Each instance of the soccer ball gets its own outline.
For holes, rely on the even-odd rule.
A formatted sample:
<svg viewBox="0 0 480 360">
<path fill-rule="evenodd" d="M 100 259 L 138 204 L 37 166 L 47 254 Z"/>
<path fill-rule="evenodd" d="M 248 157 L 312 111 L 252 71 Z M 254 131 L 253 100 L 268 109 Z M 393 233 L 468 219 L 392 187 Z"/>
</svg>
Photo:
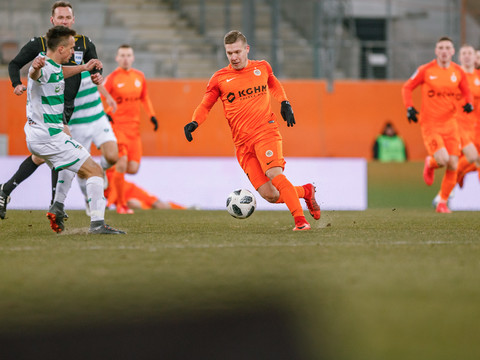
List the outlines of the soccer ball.
<svg viewBox="0 0 480 360">
<path fill-rule="evenodd" d="M 226 208 L 230 215 L 236 218 L 240 219 L 244 219 L 252 215 L 256 207 L 256 200 L 253 194 L 249 190 L 245 189 L 238 189 L 229 194 L 226 203 Z"/>
</svg>

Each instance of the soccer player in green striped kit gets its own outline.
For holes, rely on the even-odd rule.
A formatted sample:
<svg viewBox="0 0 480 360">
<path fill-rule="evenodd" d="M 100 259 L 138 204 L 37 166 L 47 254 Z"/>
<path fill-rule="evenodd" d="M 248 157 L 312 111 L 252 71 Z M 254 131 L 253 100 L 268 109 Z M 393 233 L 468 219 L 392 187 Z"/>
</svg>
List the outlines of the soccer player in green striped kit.
<svg viewBox="0 0 480 360">
<path fill-rule="evenodd" d="M 64 67 L 60 64 L 67 62 L 73 53 L 75 44 L 75 31 L 64 26 L 55 26 L 47 32 L 47 52 L 41 54 L 34 59 L 28 73 L 27 100 L 27 121 L 25 125 L 25 130 L 27 145 L 32 154 L 44 160 L 53 169 L 75 172 L 80 177 L 86 179 L 86 189 L 90 204 L 91 218 L 90 233 L 101 234 L 124 234 L 124 232 L 113 228 L 105 224 L 104 217 L 106 200 L 103 195 L 104 180 L 102 168 L 91 157 L 88 151 L 79 143 L 65 132 L 63 120 L 65 83 L 64 76 L 69 77 L 83 71 L 89 71 L 101 68 L 101 62 L 94 59 L 83 65 Z M 57 219 L 55 213 L 48 213 L 54 231 L 59 232 L 63 231 L 63 215 Z M 91 76 L 100 76 L 98 73 Z"/>
</svg>

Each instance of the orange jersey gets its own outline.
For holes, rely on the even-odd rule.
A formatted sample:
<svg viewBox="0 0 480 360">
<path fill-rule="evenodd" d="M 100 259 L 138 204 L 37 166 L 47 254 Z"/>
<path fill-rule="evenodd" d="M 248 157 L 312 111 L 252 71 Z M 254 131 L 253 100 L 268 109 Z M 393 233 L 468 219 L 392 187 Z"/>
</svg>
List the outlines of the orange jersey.
<svg viewBox="0 0 480 360">
<path fill-rule="evenodd" d="M 242 144 L 260 132 L 266 129 L 271 129 L 272 123 L 279 127 L 275 122 L 275 115 L 272 111 L 270 101 L 271 94 L 280 102 L 287 100 L 283 87 L 274 75 L 270 64 L 266 61 L 249 60 L 247 66 L 240 70 L 235 70 L 230 65 L 216 72 L 209 81 L 206 92 L 200 104 L 196 109 L 192 119 L 200 125 L 205 121 L 210 110 L 219 97 L 223 103 L 224 113 L 231 129 L 233 140 L 236 146 Z"/>
<path fill-rule="evenodd" d="M 457 102 L 457 109 L 456 120 L 457 118 L 462 143 L 464 146 L 473 141 L 475 133 L 475 127 L 476 123 L 480 120 L 480 72 L 477 70 L 475 70 L 471 73 L 466 73 L 467 78 L 470 90 L 474 99 L 472 104 L 474 108 L 474 111 L 468 114 L 463 111 L 463 105 L 465 105 L 466 100 L 463 98 Z"/>
<path fill-rule="evenodd" d="M 451 62 L 448 68 L 443 68 L 438 65 L 436 59 L 419 67 L 409 80 L 402 86 L 402 95 L 405 106 L 408 107 L 413 106 L 412 92 L 417 86 L 422 85 L 422 106 L 420 112 L 420 122 L 445 122 L 449 120 L 454 116 L 456 108 L 456 103 L 462 95 L 466 101 L 472 103 L 473 99 L 472 95 L 469 89 L 467 78 L 463 70 L 458 64 Z"/>
<path fill-rule="evenodd" d="M 473 100 L 472 104 L 474 108 L 473 112 L 469 114 L 463 112 L 463 105 L 465 105 L 465 99 L 460 100 L 458 104 L 458 110 L 462 116 L 467 116 L 471 115 L 476 117 L 476 119 L 480 119 L 480 70 L 475 70 L 471 73 L 466 73 L 468 84 L 473 97 Z"/>
<path fill-rule="evenodd" d="M 116 68 L 106 79 L 104 85 L 105 88 L 117 103 L 117 111 L 113 114 L 110 109 L 106 109 L 113 120 L 113 127 L 115 132 L 120 131 L 133 135 L 139 135 L 140 109 L 142 103 L 149 117 L 155 116 L 154 110 L 150 99 L 147 92 L 147 88 L 145 76 L 141 71 L 134 69 L 125 70 L 121 68 Z"/>
</svg>

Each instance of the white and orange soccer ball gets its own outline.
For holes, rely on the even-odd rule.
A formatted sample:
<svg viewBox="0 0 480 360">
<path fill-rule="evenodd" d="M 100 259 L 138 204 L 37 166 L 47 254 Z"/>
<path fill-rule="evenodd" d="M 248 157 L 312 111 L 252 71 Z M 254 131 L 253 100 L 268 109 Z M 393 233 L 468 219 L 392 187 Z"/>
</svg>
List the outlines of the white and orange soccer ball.
<svg viewBox="0 0 480 360">
<path fill-rule="evenodd" d="M 227 210 L 230 215 L 238 219 L 243 219 L 247 218 L 252 215 L 256 208 L 256 201 L 255 197 L 249 190 L 245 189 L 238 189 L 229 194 L 227 198 L 226 205 Z"/>
</svg>

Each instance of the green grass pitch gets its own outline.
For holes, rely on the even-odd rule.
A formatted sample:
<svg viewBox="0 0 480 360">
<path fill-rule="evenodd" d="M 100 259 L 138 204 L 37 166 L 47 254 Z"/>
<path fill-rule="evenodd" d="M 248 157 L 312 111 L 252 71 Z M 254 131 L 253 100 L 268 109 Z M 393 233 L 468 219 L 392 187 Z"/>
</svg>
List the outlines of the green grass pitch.
<svg viewBox="0 0 480 360">
<path fill-rule="evenodd" d="M 141 324 L 162 324 L 174 332 L 178 324 L 203 330 L 219 326 L 210 319 L 227 319 L 229 331 L 244 324 L 235 344 L 247 347 L 253 340 L 247 335 L 256 331 L 238 319 L 250 319 L 257 330 L 274 319 L 278 320 L 298 357 L 305 359 L 390 359 L 480 359 L 480 214 L 476 212 L 455 212 L 451 214 L 435 214 L 430 204 L 440 180 L 428 189 L 421 181 L 422 164 L 413 162 L 404 164 L 369 164 L 369 210 L 360 212 L 323 211 L 320 221 L 311 220 L 312 232 L 292 232 L 293 222 L 288 211 L 258 211 L 247 220 L 235 220 L 225 211 L 139 211 L 129 216 L 106 211 L 107 222 L 128 232 L 127 236 L 92 236 L 87 234 L 89 220 L 82 211 L 70 211 L 65 233 L 57 235 L 50 230 L 44 211 L 8 211 L 8 219 L 0 222 L 0 359 L 3 345 L 50 334 L 67 333 L 78 334 L 79 329 L 99 329 L 137 328 Z M 202 335 L 202 348 L 218 347 L 213 337 Z"/>
</svg>

